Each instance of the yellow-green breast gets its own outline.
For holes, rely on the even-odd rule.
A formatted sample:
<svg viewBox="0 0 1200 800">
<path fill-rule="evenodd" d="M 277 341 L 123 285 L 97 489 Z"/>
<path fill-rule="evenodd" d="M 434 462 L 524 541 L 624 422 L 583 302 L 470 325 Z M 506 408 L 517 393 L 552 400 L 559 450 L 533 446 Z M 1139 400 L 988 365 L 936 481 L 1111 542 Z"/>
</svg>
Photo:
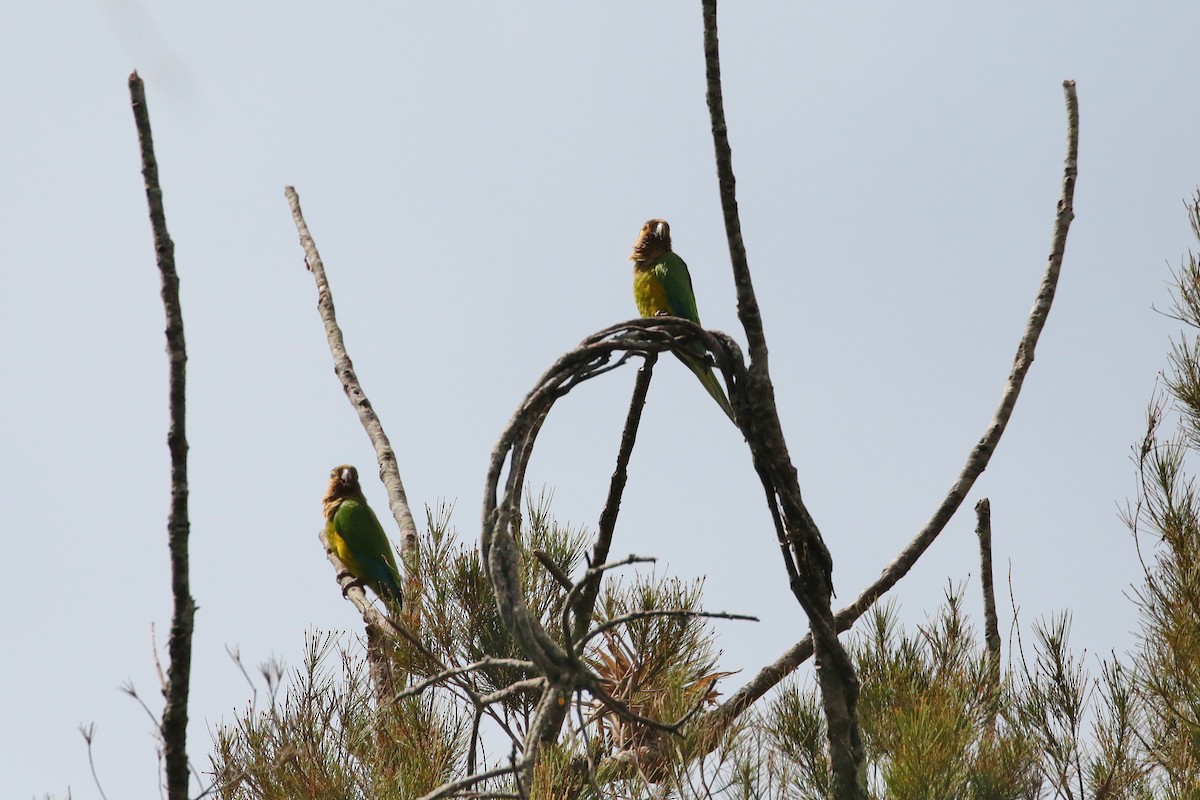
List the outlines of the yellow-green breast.
<svg viewBox="0 0 1200 800">
<path fill-rule="evenodd" d="M 645 317 L 651 317 L 663 313 L 673 313 L 668 303 L 666 294 L 662 284 L 652 268 L 648 267 L 644 268 L 640 265 L 635 266 L 634 279 L 634 295 L 639 314 Z"/>
</svg>

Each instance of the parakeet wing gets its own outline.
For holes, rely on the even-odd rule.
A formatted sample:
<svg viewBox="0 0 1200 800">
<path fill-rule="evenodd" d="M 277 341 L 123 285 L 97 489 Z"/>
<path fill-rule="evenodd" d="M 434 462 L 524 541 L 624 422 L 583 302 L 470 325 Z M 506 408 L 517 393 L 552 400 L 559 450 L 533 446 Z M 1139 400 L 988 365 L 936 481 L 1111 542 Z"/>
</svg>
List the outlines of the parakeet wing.
<svg viewBox="0 0 1200 800">
<path fill-rule="evenodd" d="M 673 252 L 669 252 L 664 255 L 661 263 L 656 268 L 672 315 L 682 317 L 699 324 L 699 317 L 691 279 L 685 262 Z"/>
<path fill-rule="evenodd" d="M 353 499 L 347 499 L 341 503 L 332 520 L 335 530 L 342 536 L 355 563 L 346 565 L 360 577 L 379 592 L 399 599 L 398 572 L 387 537 L 372 509 L 366 504 Z"/>
</svg>

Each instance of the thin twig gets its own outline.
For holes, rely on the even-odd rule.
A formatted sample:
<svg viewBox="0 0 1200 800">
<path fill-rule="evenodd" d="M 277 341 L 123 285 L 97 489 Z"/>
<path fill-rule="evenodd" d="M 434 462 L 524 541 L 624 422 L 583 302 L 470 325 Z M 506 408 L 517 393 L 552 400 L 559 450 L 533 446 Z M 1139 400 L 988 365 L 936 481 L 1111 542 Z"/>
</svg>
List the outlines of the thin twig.
<svg viewBox="0 0 1200 800">
<path fill-rule="evenodd" d="M 345 346 L 342 332 L 338 324 L 329 283 L 319 253 L 305 221 L 296 189 L 287 185 L 285 192 L 305 255 L 307 265 L 313 274 L 318 292 L 318 307 L 324 326 L 336 373 L 374 448 L 379 466 L 380 477 L 386 489 L 390 508 L 401 533 L 401 556 L 406 565 L 406 571 L 412 574 L 412 565 L 418 553 L 417 529 L 399 472 L 397 457 L 378 417 L 363 390 Z M 414 590 L 406 586 L 405 606 L 414 608 L 418 599 Z"/>
<path fill-rule="evenodd" d="M 460 790 L 474 785 L 483 781 L 509 774 L 517 774 L 524 766 L 524 759 L 515 759 L 509 766 L 499 767 L 480 773 L 468 776 L 459 780 L 443 784 L 432 792 L 422 796 L 419 800 L 439 800 L 450 796 Z M 512 796 L 510 795 L 474 795 L 480 797 Z"/>
<path fill-rule="evenodd" d="M 150 625 L 150 631 L 152 650 L 152 660 L 159 683 L 159 688 L 165 697 L 168 687 L 168 681 L 165 673 L 162 667 L 159 651 L 157 645 L 156 626 L 153 620 Z"/>
<path fill-rule="evenodd" d="M 597 766 L 590 736 L 588 730 L 588 725 L 583 716 L 583 708 L 582 691 L 577 691 L 576 696 L 575 708 L 579 726 L 579 730 L 583 743 L 583 749 L 586 760 L 586 766 L 585 773 L 588 783 L 596 798 L 603 798 L 603 793 L 596 781 Z"/>
<path fill-rule="evenodd" d="M 536 677 L 518 681 L 503 688 L 481 696 L 481 703 L 488 704 L 498 702 L 512 695 L 523 692 L 527 692 L 532 689 L 541 689 L 545 687 L 546 683 L 546 678 L 542 677 Z"/>
<path fill-rule="evenodd" d="M 141 697 L 132 682 L 127 680 L 120 685 L 119 690 L 125 693 L 137 702 L 147 715 L 151 722 L 155 727 L 157 735 L 161 738 L 161 721 L 155 713 Z"/>
<path fill-rule="evenodd" d="M 588 590 L 589 586 L 598 585 L 600 578 L 607 572 L 620 567 L 640 563 L 655 563 L 656 559 L 652 557 L 644 557 L 632 554 L 615 562 L 600 564 L 587 569 L 581 579 L 568 594 L 562 610 L 562 630 L 569 631 L 570 609 L 576 606 L 583 593 Z M 572 640 L 572 646 L 576 654 L 582 654 L 582 647 L 579 643 Z"/>
<path fill-rule="evenodd" d="M 171 458 L 171 497 L 168 525 L 173 611 L 168 646 L 170 661 L 162 726 L 167 790 L 170 800 L 186 800 L 189 782 L 186 740 L 195 603 L 190 594 L 188 554 L 189 521 L 188 514 L 187 440 L 185 423 L 186 347 L 173 244 L 168 232 L 143 82 L 135 71 L 128 79 L 131 101 L 141 152 L 142 167 L 157 260 L 162 282 L 162 298 L 166 315 L 166 335 L 169 364 L 169 393 L 170 425 L 167 439 Z"/>
<path fill-rule="evenodd" d="M 648 353 L 638 373 L 621 438 L 616 464 L 610 482 L 609 492 L 599 519 L 597 537 L 592 550 L 590 564 L 600 564 L 607 560 L 628 474 L 628 467 L 635 442 L 653 371 L 657 357 L 657 353 Z M 600 583 L 596 580 L 580 593 L 574 607 L 574 628 L 571 638 L 577 640 L 590 623 L 600 589 Z"/>
<path fill-rule="evenodd" d="M 628 474 L 628 467 L 658 354 L 652 351 L 643 354 L 643 364 L 637 375 L 621 438 L 617 457 L 604 507 L 599 518 L 597 535 L 588 565 L 601 564 L 607 560 Z M 600 590 L 599 572 L 591 580 L 586 574 L 578 591 L 574 585 L 568 587 L 568 601 L 563 606 L 562 627 L 568 642 L 577 641 L 583 636 L 591 622 Z M 568 710 L 565 706 L 559 710 L 558 718 L 548 722 L 548 727 L 560 731 Z M 627 351 L 612 367 L 620 366 L 631 356 Z M 606 370 L 592 369 L 589 377 L 594 377 Z"/>
<path fill-rule="evenodd" d="M 673 723 L 664 723 L 636 713 L 623 702 L 610 694 L 600 685 L 599 681 L 595 681 L 588 689 L 603 705 L 610 709 L 619 717 L 628 722 L 636 723 L 660 731 L 677 735 L 681 735 L 680 728 L 683 723 L 682 719 Z"/>
<path fill-rule="evenodd" d="M 532 662 L 516 659 L 489 657 L 465 665 L 446 669 L 398 693 L 394 699 L 398 700 L 417 695 L 434 685 L 441 683 L 453 677 L 486 668 L 500 667 L 514 669 L 532 670 L 535 666 Z"/>
<path fill-rule="evenodd" d="M 100 782 L 94 763 L 93 752 L 94 722 L 85 726 L 81 724 L 79 729 L 86 743 L 87 754 L 89 767 L 95 785 L 102 799 L 107 800 L 107 797 Z"/>
<path fill-rule="evenodd" d="M 574 584 L 566 573 L 557 565 L 546 551 L 539 548 L 534 548 L 531 552 L 562 588 L 569 592 L 574 589 Z"/>
<path fill-rule="evenodd" d="M 226 644 L 225 648 L 228 655 L 235 664 L 247 682 L 252 691 L 252 701 L 250 706 L 251 710 L 256 709 L 257 695 L 257 688 L 254 682 L 250 677 L 242 661 L 239 647 Z"/>
<path fill-rule="evenodd" d="M 682 609 L 648 609 L 624 614 L 605 621 L 590 630 L 575 646 L 580 653 L 590 640 L 607 631 L 636 620 L 659 617 L 672 617 L 718 619 L 758 622 L 759 618 L 753 616 L 723 612 L 710 612 Z"/>
<path fill-rule="evenodd" d="M 738 315 L 747 336 L 749 358 L 747 384 L 734 402 L 737 419 L 750 447 L 755 468 L 760 476 L 776 526 L 782 520 L 784 535 L 779 538 L 791 589 L 809 621 L 816 648 L 817 676 L 824 712 L 835 799 L 844 800 L 866 799 L 866 787 L 862 779 L 865 753 L 857 717 L 858 679 L 852 662 L 835 634 L 832 610 L 832 559 L 816 524 L 803 501 L 796 474 L 783 433 L 768 364 L 768 350 L 760 312 L 753 287 L 738 212 L 730 142 L 724 111 L 719 51 L 716 0 L 702 0 L 707 101 L 710 114 L 719 191 L 738 300 Z"/>
<path fill-rule="evenodd" d="M 467 774 L 472 774 L 476 771 L 477 755 L 478 750 L 480 726 L 483 712 L 482 708 L 477 706 L 474 710 L 472 724 L 472 729 L 466 769 Z"/>
</svg>

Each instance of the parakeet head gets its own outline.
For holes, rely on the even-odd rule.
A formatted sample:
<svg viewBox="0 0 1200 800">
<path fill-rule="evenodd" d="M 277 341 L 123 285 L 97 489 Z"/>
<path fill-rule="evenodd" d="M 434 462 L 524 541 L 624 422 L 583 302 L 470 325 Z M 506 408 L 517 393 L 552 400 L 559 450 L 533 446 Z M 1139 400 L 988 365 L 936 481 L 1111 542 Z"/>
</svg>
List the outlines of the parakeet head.
<svg viewBox="0 0 1200 800">
<path fill-rule="evenodd" d="M 651 260 L 671 251 L 671 241 L 669 224 L 665 220 L 659 219 L 652 219 L 644 223 L 637 240 L 636 240 L 629 260 L 639 262 Z"/>
<path fill-rule="evenodd" d="M 325 499 L 325 503 L 350 496 L 360 496 L 362 492 L 357 471 L 353 465 L 340 465 L 331 470 L 330 480 Z"/>
</svg>

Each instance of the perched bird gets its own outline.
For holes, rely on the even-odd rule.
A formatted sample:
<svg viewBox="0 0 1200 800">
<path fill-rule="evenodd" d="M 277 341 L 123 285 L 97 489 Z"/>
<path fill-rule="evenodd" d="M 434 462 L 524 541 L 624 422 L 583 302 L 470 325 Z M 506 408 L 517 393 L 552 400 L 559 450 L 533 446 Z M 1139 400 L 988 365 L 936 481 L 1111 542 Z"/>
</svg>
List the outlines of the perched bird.
<svg viewBox="0 0 1200 800">
<path fill-rule="evenodd" d="M 351 573 L 379 596 L 401 604 L 402 598 L 399 573 L 389 541 L 379 521 L 367 502 L 360 485 L 356 467 L 342 464 L 332 470 L 327 491 L 323 499 L 328 544 Z"/>
<path fill-rule="evenodd" d="M 692 283 L 686 264 L 671 248 L 670 227 L 664 219 L 651 219 L 643 225 L 629 260 L 634 261 L 634 295 L 639 313 L 644 317 L 667 315 L 680 317 L 700 324 Z M 736 421 L 732 407 L 717 377 L 713 371 L 706 351 L 698 343 L 683 351 L 676 351 L 676 355 L 697 377 L 709 393 L 731 420 Z"/>
</svg>

